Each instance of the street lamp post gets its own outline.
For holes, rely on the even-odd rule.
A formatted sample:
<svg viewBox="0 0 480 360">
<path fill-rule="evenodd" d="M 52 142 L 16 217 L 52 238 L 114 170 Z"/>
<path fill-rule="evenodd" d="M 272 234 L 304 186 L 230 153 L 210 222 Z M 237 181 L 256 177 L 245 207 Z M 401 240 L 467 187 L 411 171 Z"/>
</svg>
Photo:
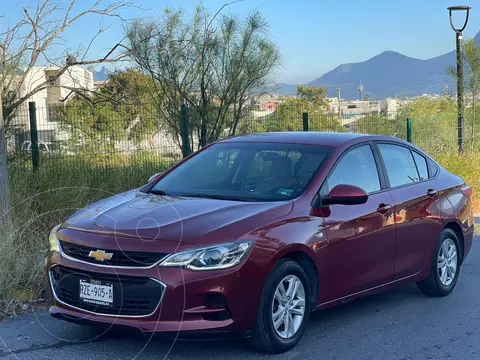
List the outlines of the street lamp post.
<svg viewBox="0 0 480 360">
<path fill-rule="evenodd" d="M 448 8 L 449 12 L 450 22 L 451 27 L 455 31 L 456 35 L 456 43 L 457 65 L 457 92 L 458 114 L 458 142 L 459 152 L 464 152 L 464 140 L 463 136 L 464 130 L 464 100 L 463 96 L 464 92 L 464 78 L 463 65 L 462 42 L 462 33 L 466 27 L 469 19 L 469 14 L 471 7 L 463 5 L 458 5 L 456 6 L 452 6 Z M 456 28 L 453 23 L 452 14 L 455 11 L 461 11 L 466 12 L 465 22 L 461 28 Z"/>
</svg>

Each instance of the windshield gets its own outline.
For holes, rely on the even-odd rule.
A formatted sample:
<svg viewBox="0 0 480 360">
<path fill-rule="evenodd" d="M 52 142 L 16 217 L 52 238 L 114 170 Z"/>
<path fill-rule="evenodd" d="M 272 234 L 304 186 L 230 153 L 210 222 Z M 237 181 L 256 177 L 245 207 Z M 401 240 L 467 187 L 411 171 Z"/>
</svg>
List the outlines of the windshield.
<svg viewBox="0 0 480 360">
<path fill-rule="evenodd" d="M 153 193 L 180 196 L 203 197 L 241 201 L 275 201 L 288 200 L 299 196 L 311 182 L 331 151 L 330 147 L 296 144 L 247 143 L 220 143 L 212 146 L 198 154 L 175 169 L 158 182 L 149 192 Z"/>
</svg>

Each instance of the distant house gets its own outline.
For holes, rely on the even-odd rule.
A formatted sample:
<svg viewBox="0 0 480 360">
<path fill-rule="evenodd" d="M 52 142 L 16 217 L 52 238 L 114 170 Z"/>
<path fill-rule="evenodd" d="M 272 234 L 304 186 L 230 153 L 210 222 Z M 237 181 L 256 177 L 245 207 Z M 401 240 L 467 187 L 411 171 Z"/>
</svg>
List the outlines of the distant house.
<svg viewBox="0 0 480 360">
<path fill-rule="evenodd" d="M 397 116 L 398 107 L 397 100 L 395 99 L 388 98 L 386 99 L 380 100 L 380 111 L 386 114 L 390 117 L 393 118 Z"/>
<path fill-rule="evenodd" d="M 347 117 L 358 116 L 373 112 L 378 112 L 378 102 L 362 101 L 357 100 L 355 101 L 350 101 L 341 103 L 341 110 L 342 116 Z"/>
<path fill-rule="evenodd" d="M 355 101 L 348 101 L 340 103 L 340 112 L 341 122 L 342 126 L 349 126 L 354 123 L 361 118 L 369 114 L 381 112 L 380 111 L 379 101 L 357 100 Z M 338 114 L 338 105 L 333 106 L 334 112 Z"/>
<path fill-rule="evenodd" d="M 264 110 L 271 111 L 271 112 L 275 111 L 279 103 L 280 102 L 274 101 L 270 101 L 265 103 L 264 103 L 260 105 L 261 109 Z"/>
<path fill-rule="evenodd" d="M 47 87 L 34 95 L 28 100 L 35 102 L 37 107 L 45 107 L 51 104 L 57 104 L 66 101 L 71 94 L 75 89 L 79 89 L 87 91 L 94 91 L 94 81 L 92 72 L 79 66 L 73 66 L 60 76 L 55 79 L 56 74 L 60 68 L 56 67 L 33 67 L 25 76 L 24 87 L 23 92 L 28 93 L 37 86 L 47 81 L 48 83 Z"/>
<path fill-rule="evenodd" d="M 17 110 L 12 122 L 24 131 L 16 134 L 15 144 L 12 145 L 18 149 L 25 141 L 29 141 L 30 120 L 28 113 L 28 102 L 35 102 L 36 107 L 37 123 L 39 134 L 39 140 L 46 142 L 51 142 L 57 140 L 65 140 L 65 134 L 62 134 L 56 122 L 56 113 L 55 108 L 51 105 L 61 104 L 68 101 L 76 91 L 83 91 L 87 92 L 94 91 L 94 81 L 92 72 L 79 66 L 73 66 L 60 76 L 55 78 L 59 68 L 57 67 L 32 67 L 26 74 L 22 86 L 19 91 L 19 96 L 23 96 L 33 90 L 38 86 L 47 82 L 47 86 L 27 99 L 27 101 Z"/>
</svg>

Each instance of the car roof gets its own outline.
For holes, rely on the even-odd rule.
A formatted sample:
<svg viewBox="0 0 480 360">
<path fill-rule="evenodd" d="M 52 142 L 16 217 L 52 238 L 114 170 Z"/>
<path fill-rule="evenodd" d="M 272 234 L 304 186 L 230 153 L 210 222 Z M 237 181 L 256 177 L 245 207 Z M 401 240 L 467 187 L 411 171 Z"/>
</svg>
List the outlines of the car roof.
<svg viewBox="0 0 480 360">
<path fill-rule="evenodd" d="M 301 131 L 297 132 L 276 132 L 253 134 L 228 138 L 220 141 L 223 143 L 249 142 L 264 143 L 289 143 L 315 145 L 320 145 L 332 147 L 338 147 L 344 145 L 348 142 L 351 143 L 356 143 L 364 141 L 379 140 L 384 140 L 393 141 L 401 143 L 406 143 L 402 140 L 394 137 L 353 133 L 323 132 L 306 132 Z"/>
</svg>

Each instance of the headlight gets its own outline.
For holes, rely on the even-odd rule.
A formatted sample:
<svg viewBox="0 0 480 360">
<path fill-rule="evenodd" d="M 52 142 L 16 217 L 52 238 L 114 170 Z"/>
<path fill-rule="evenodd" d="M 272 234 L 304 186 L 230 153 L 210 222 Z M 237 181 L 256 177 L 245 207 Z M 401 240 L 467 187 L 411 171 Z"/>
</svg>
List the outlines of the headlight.
<svg viewBox="0 0 480 360">
<path fill-rule="evenodd" d="M 191 270 L 216 270 L 229 268 L 239 264 L 249 253 L 253 245 L 253 241 L 242 241 L 232 243 L 186 251 L 170 255 L 160 263 L 160 266 L 171 266 L 182 267 Z"/>
<path fill-rule="evenodd" d="M 60 225 L 56 225 L 51 231 L 49 237 L 49 245 L 50 251 L 60 252 L 60 248 L 59 241 L 56 234 L 57 234 L 57 232 L 60 227 Z"/>
</svg>

